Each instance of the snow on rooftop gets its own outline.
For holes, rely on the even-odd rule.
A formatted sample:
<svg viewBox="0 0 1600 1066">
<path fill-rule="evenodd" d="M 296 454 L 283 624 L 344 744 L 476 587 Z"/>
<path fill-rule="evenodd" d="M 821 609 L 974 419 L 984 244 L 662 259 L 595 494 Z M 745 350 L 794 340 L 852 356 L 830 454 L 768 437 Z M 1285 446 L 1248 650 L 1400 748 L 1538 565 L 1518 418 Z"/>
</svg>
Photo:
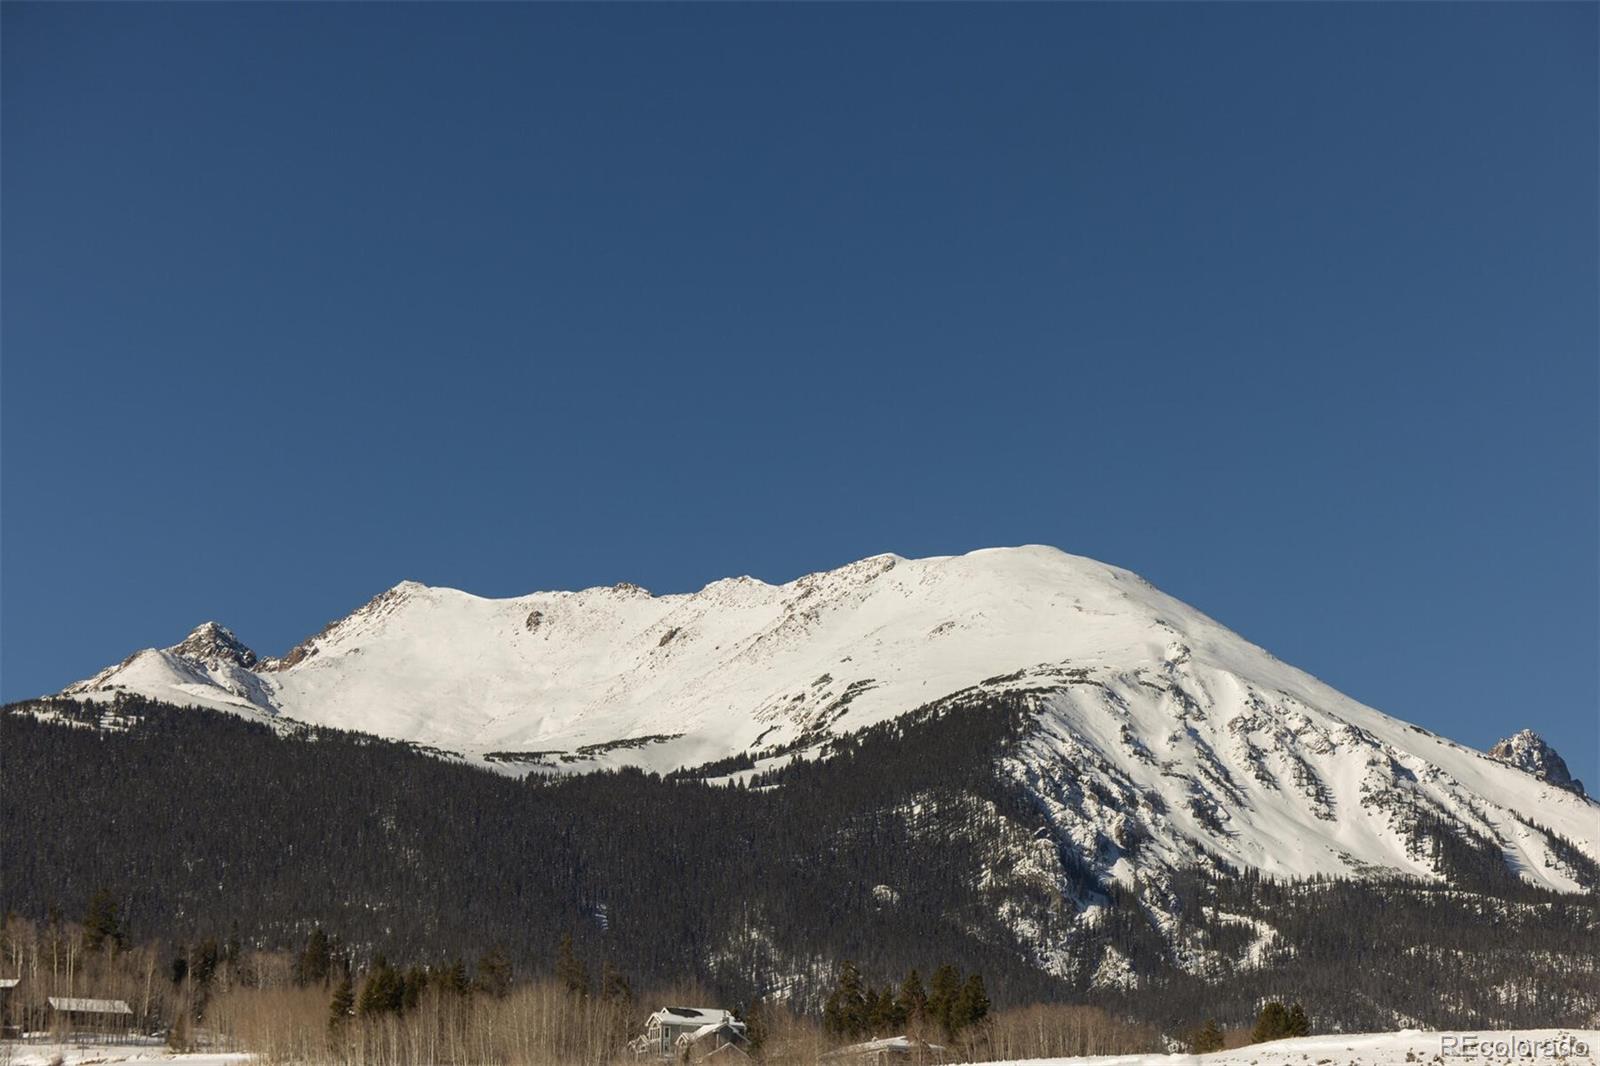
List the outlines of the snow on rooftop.
<svg viewBox="0 0 1600 1066">
<path fill-rule="evenodd" d="M 894 1051 L 898 1050 L 913 1051 L 920 1050 L 936 1054 L 944 1051 L 943 1046 L 926 1042 L 907 1035 L 899 1035 L 890 1037 L 880 1038 L 841 1048 L 822 1057 L 827 1058 L 842 1058 L 866 1055 L 882 1051 Z"/>
<path fill-rule="evenodd" d="M 702 1027 L 708 1026 L 714 1028 L 728 1022 L 736 1022 L 731 1012 L 716 1008 L 701 1008 L 674 1006 L 660 1008 L 651 1017 L 664 1023 L 676 1025 L 693 1024 Z"/>
<path fill-rule="evenodd" d="M 123 1000 L 75 997 L 52 997 L 47 997 L 48 1004 L 54 1009 L 67 1012 L 131 1015 L 133 1013 L 127 1003 Z"/>
</svg>

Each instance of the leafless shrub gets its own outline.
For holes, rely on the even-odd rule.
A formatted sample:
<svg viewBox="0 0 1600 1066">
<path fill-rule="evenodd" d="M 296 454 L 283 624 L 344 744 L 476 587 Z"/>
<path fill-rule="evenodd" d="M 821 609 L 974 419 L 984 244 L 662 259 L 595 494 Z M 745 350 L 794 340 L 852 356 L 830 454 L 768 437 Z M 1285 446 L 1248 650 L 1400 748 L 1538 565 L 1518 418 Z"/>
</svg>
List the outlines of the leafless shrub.
<svg viewBox="0 0 1600 1066">
<path fill-rule="evenodd" d="M 1121 1020 L 1097 1007 L 1054 1004 L 1042 1004 L 1008 1010 L 992 1016 L 958 1039 L 957 1049 L 967 1061 L 985 1061 L 1123 1054 L 1164 1051 L 1156 1030 Z"/>
</svg>

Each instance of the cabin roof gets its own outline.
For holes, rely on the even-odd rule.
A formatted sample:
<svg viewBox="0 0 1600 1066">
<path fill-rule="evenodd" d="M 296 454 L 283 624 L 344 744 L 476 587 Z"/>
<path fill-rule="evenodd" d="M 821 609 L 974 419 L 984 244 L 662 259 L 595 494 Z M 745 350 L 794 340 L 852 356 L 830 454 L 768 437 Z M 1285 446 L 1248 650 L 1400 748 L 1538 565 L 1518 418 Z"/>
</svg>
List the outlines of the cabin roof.
<svg viewBox="0 0 1600 1066">
<path fill-rule="evenodd" d="M 59 1011 L 79 1013 L 94 1013 L 120 1015 L 130 1015 L 134 1012 L 124 1000 L 75 997 L 53 997 L 46 997 L 50 1007 Z"/>
<path fill-rule="evenodd" d="M 716 1008 L 705 1008 L 674 1006 L 668 1006 L 660 1009 L 650 1016 L 650 1020 L 663 1024 L 681 1027 L 692 1026 L 699 1029 L 709 1025 L 714 1027 L 729 1024 L 742 1029 L 743 1023 L 736 1021 L 731 1012 Z"/>
<path fill-rule="evenodd" d="M 921 1050 L 934 1053 L 939 1053 L 945 1050 L 942 1046 L 930 1043 L 908 1035 L 901 1035 L 876 1039 L 841 1048 L 822 1057 L 831 1059 L 855 1057 L 883 1051 L 902 1050 Z"/>
</svg>

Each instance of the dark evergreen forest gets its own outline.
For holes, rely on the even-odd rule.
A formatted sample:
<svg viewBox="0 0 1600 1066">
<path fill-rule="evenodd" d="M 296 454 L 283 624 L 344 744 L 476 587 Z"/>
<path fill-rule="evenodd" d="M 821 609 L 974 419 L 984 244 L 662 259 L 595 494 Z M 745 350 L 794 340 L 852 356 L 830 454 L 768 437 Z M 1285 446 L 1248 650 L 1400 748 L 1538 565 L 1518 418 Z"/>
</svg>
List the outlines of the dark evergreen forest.
<svg viewBox="0 0 1600 1066">
<path fill-rule="evenodd" d="M 1242 1023 L 1266 996 L 1304 1001 L 1317 1028 L 1388 1028 L 1407 1019 L 1444 1026 L 1582 1024 L 1600 1009 L 1600 923 L 1595 894 L 1573 897 L 1531 889 L 1467 855 L 1451 888 L 1411 881 L 1276 883 L 1216 870 L 1174 876 L 1165 904 L 1190 942 L 1217 956 L 1202 977 L 1180 970 L 1145 901 L 1096 881 L 1079 857 L 1056 847 L 1057 883 L 1013 872 L 1043 833 L 1028 798 L 995 772 L 996 760 L 1032 726 L 1024 695 L 929 708 L 829 742 L 825 758 L 797 761 L 733 787 L 688 772 L 665 779 L 638 770 L 522 780 L 424 755 L 405 745 L 333 730 L 298 728 L 286 735 L 231 715 L 123 697 L 113 709 L 64 701 L 13 705 L 0 715 L 0 906 L 31 918 L 82 914 L 101 890 L 116 898 L 130 936 L 182 942 L 239 937 L 252 947 L 298 949 L 315 928 L 328 931 L 359 958 L 439 965 L 500 949 L 523 976 L 544 972 L 565 937 L 592 972 L 619 971 L 638 988 L 696 978 L 733 1003 L 753 1003 L 782 982 L 797 982 L 803 1004 L 819 1010 L 844 959 L 876 983 L 947 964 L 981 976 L 997 1006 L 1061 1000 L 1097 1003 L 1177 1032 L 1204 1016 Z M 1060 890 L 1069 880 L 1111 901 L 1110 920 L 1086 932 Z M 1131 991 L 1089 987 L 1094 965 L 1109 947 L 1128 958 L 1139 983 Z M 1247 967 L 1257 930 L 1249 919 L 1266 919 L 1278 937 Z M 1015 930 L 1019 914 L 1038 932 L 1026 941 Z M 1042 963 L 1041 944 L 1056 956 L 1053 977 Z"/>
</svg>

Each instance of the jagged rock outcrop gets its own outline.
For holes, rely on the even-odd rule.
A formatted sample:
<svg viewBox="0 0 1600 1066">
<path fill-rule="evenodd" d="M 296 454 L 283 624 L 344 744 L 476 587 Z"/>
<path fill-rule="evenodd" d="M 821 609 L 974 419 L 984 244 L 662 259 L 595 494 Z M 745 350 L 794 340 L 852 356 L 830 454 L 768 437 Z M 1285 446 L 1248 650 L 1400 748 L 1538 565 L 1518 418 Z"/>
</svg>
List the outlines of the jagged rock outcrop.
<svg viewBox="0 0 1600 1066">
<path fill-rule="evenodd" d="M 231 630 L 214 621 L 207 621 L 194 629 L 185 639 L 171 649 L 174 654 L 207 666 L 217 666 L 226 662 L 247 669 L 254 667 L 258 661 L 256 653 L 240 641 Z"/>
<path fill-rule="evenodd" d="M 1502 740 L 1490 748 L 1488 754 L 1497 759 L 1517 767 L 1550 784 L 1582 796 L 1586 795 L 1582 782 L 1572 777 L 1564 758 L 1538 734 L 1527 728 L 1512 736 Z"/>
</svg>

